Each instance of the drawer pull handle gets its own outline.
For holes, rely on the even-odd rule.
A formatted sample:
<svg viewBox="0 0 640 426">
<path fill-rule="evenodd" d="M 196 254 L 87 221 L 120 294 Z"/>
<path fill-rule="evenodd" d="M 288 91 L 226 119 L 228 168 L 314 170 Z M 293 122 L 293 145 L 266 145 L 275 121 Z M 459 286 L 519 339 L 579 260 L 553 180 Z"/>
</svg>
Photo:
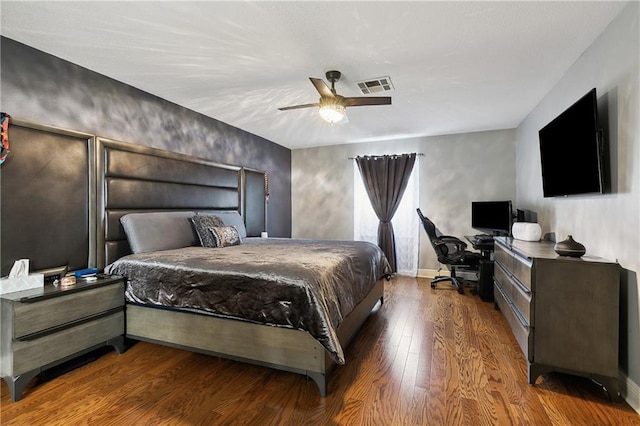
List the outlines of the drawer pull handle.
<svg viewBox="0 0 640 426">
<path fill-rule="evenodd" d="M 513 277 L 514 279 L 513 278 L 514 283 L 519 290 L 527 295 L 531 295 L 531 290 L 525 286 L 515 277 Z"/>
<path fill-rule="evenodd" d="M 88 282 L 82 282 L 78 283 L 73 287 L 68 288 L 63 291 L 48 291 L 42 294 L 38 295 L 23 297 L 19 299 L 19 302 L 24 303 L 33 303 L 38 302 L 49 299 L 59 297 L 73 293 L 81 291 L 87 290 Z M 106 279 L 100 282 L 95 282 L 90 283 L 92 288 L 105 287 L 111 285 L 120 278 L 114 276 L 109 279 Z"/>
<path fill-rule="evenodd" d="M 531 290 L 523 284 L 520 281 L 516 276 L 503 265 L 499 262 L 496 262 L 496 263 L 507 277 L 510 278 L 513 283 L 517 286 L 520 291 L 528 295 L 531 295 Z"/>
<path fill-rule="evenodd" d="M 514 314 L 520 324 L 529 331 L 530 326 L 526 319 L 523 316 L 518 309 L 514 304 L 510 297 L 505 293 L 499 282 L 495 281 L 496 287 L 500 293 L 502 297 L 509 306 L 509 307 Z"/>
<path fill-rule="evenodd" d="M 512 309 L 516 317 L 521 324 L 522 326 L 528 330 L 530 327 L 530 326 L 526 320 L 517 308 L 513 305 L 512 304 Z"/>
<path fill-rule="evenodd" d="M 513 277 L 513 275 L 511 271 L 504 265 L 500 262 L 496 262 L 496 263 L 505 274 L 506 275 L 510 277 Z"/>
<path fill-rule="evenodd" d="M 124 307 L 120 307 L 114 308 L 104 312 L 90 316 L 68 323 L 53 327 L 48 329 L 23 336 L 16 339 L 16 340 L 26 342 L 30 341 L 55 333 L 62 331 L 69 328 L 75 327 L 81 324 L 88 322 L 93 321 L 100 318 L 105 317 L 124 310 Z"/>
</svg>

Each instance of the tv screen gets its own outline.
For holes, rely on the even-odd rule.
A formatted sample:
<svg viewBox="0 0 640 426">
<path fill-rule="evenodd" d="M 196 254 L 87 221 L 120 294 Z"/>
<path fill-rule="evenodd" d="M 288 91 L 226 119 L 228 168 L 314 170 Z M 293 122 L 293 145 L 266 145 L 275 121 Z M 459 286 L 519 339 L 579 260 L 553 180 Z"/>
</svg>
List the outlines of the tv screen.
<svg viewBox="0 0 640 426">
<path fill-rule="evenodd" d="M 539 131 L 543 192 L 544 197 L 564 196 L 577 194 L 598 193 L 604 192 L 602 164 L 602 146 L 598 124 L 596 88 L 594 88 Z"/>
<path fill-rule="evenodd" d="M 472 201 L 471 218 L 473 228 L 482 232 L 497 235 L 509 235 L 511 231 L 512 221 L 512 210 L 511 201 Z"/>
</svg>

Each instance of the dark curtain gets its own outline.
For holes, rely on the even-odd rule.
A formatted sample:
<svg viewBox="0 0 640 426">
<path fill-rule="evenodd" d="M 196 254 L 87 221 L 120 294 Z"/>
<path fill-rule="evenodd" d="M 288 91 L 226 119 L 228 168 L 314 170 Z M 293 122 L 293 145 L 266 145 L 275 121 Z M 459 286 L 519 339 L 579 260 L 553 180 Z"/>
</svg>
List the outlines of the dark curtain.
<svg viewBox="0 0 640 426">
<path fill-rule="evenodd" d="M 373 156 L 357 156 L 356 160 L 369 198 L 373 208 L 380 222 L 378 228 L 378 244 L 385 254 L 389 262 L 393 272 L 397 272 L 395 242 L 393 228 L 391 221 L 399 205 L 405 190 L 415 162 L 416 154 Z"/>
</svg>

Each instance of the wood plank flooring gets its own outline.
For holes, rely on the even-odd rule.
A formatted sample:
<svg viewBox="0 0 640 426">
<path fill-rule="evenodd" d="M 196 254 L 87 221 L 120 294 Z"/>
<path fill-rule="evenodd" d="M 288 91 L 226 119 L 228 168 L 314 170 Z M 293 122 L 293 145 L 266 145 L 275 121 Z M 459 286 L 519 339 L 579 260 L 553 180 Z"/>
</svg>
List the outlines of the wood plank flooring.
<svg viewBox="0 0 640 426">
<path fill-rule="evenodd" d="M 7 385 L 2 381 L 0 420 L 2 425 L 305 425 L 640 425 L 640 417 L 624 402 L 609 403 L 606 393 L 591 381 L 573 376 L 552 373 L 540 378 L 535 388 L 528 384 L 525 361 L 502 316 L 493 306 L 470 294 L 460 295 L 445 283 L 432 290 L 427 279 L 397 277 L 386 284 L 384 305 L 371 315 L 346 352 L 347 364 L 335 369 L 328 384 L 329 396 L 320 398 L 316 384 L 299 375 L 146 343 L 137 343 L 121 356 L 112 351 L 103 351 L 95 361 L 53 378 L 36 378 L 28 386 L 21 401 L 11 403 Z"/>
</svg>

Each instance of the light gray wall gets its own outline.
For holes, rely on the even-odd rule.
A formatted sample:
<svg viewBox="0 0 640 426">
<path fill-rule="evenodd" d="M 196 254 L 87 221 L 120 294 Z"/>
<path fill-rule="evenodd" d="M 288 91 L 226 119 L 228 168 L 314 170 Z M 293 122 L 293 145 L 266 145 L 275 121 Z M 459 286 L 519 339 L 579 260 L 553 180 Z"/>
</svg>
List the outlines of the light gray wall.
<svg viewBox="0 0 640 426">
<path fill-rule="evenodd" d="M 420 207 L 424 214 L 431 218 L 443 233 L 460 236 L 479 233 L 471 228 L 470 207 L 473 200 L 515 200 L 515 130 L 503 130 L 417 138 L 292 150 L 292 237 L 353 240 L 353 161 L 347 158 L 362 155 L 398 154 L 416 152 L 425 154 L 418 157 L 420 172 Z M 438 269 L 438 262 L 422 228 L 418 269 Z"/>
<path fill-rule="evenodd" d="M 587 253 L 618 261 L 622 268 L 621 292 L 620 357 L 621 369 L 635 384 L 636 393 L 640 382 L 640 331 L 638 281 L 640 266 L 640 151 L 639 38 L 639 4 L 633 1 L 623 11 L 580 57 L 558 83 L 542 100 L 517 129 L 516 169 L 518 206 L 537 212 L 543 232 L 554 232 L 558 241 L 570 234 L 587 247 Z M 537 131 L 593 87 L 597 89 L 601 122 L 608 125 L 613 192 L 605 195 L 574 196 L 563 198 L 543 198 Z M 640 404 L 640 395 L 636 394 L 635 404 Z"/>
</svg>

